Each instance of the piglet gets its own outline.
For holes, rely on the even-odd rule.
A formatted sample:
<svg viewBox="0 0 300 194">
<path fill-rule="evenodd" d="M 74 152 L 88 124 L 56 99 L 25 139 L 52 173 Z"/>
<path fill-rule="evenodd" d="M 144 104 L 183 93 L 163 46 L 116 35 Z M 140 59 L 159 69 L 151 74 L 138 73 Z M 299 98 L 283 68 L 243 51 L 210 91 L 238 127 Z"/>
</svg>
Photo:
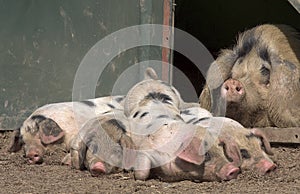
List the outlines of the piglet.
<svg viewBox="0 0 300 194">
<path fill-rule="evenodd" d="M 124 115 L 123 110 L 114 110 L 89 120 L 84 124 L 76 138 L 75 137 L 71 143 L 71 165 L 73 168 L 83 170 L 88 169 L 93 176 L 97 176 L 103 174 L 115 173 L 123 169 L 128 169 L 132 168 L 132 165 L 135 158 L 135 147 L 133 142 L 130 137 L 126 134 L 128 129 L 128 122 Z"/>
<path fill-rule="evenodd" d="M 219 142 L 210 132 L 203 128 L 198 126 L 190 125 L 180 122 L 173 122 L 163 126 L 155 132 L 145 137 L 142 144 L 140 144 L 134 169 L 134 175 L 136 180 L 145 180 L 149 178 L 158 178 L 164 181 L 182 181 L 180 180 L 205 181 L 227 180 L 236 179 L 240 171 L 239 167 L 227 159 L 223 150 L 230 156 L 234 158 L 240 158 L 239 154 L 237 149 L 231 149 L 227 142 Z"/>
<path fill-rule="evenodd" d="M 70 148 L 70 142 L 78 133 L 79 128 L 88 120 L 100 114 L 100 115 L 115 108 L 123 108 L 122 103 L 124 96 L 118 96 L 114 97 L 108 96 L 109 97 L 104 97 L 93 99 L 77 102 L 69 102 L 55 103 L 42 106 L 33 112 L 23 123 L 20 128 L 15 130 L 8 150 L 10 152 L 17 152 L 24 147 L 25 153 L 25 157 L 28 158 L 28 162 L 32 164 L 39 164 L 43 162 L 43 157 L 47 150 L 51 150 L 54 144 L 57 145 L 66 152 L 68 152 Z M 70 164 L 69 156 L 68 155 L 63 160 L 65 164 Z"/>
<path fill-rule="evenodd" d="M 276 164 L 270 159 L 268 155 L 273 155 L 273 153 L 269 142 L 263 132 L 258 129 L 247 129 L 243 127 L 240 123 L 229 118 L 223 117 L 213 117 L 209 112 L 204 109 L 192 107 L 181 111 L 181 115 L 184 120 L 188 123 L 206 128 L 208 130 L 216 135 L 220 139 L 226 139 L 237 144 L 242 157 L 241 170 L 254 170 L 260 174 L 265 174 L 272 171 L 276 168 Z"/>
</svg>

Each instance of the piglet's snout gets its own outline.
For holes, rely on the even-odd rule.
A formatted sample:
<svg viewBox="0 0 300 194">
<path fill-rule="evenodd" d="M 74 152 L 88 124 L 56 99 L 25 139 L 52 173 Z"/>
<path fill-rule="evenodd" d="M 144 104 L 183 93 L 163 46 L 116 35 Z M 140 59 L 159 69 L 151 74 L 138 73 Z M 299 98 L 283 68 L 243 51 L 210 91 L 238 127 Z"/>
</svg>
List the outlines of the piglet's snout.
<svg viewBox="0 0 300 194">
<path fill-rule="evenodd" d="M 221 177 L 221 180 L 227 180 L 236 179 L 239 173 L 240 173 L 240 169 L 232 164 L 230 163 L 227 164 L 221 168 L 220 172 L 217 174 L 220 179 Z"/>
<path fill-rule="evenodd" d="M 93 164 L 90 166 L 90 169 L 92 176 L 99 176 L 100 174 L 104 174 L 106 173 L 106 169 L 104 163 L 100 162 L 97 162 Z"/>
<path fill-rule="evenodd" d="M 268 173 L 276 169 L 277 166 L 272 162 L 265 159 L 263 159 L 259 161 L 256 165 L 257 168 L 260 173 L 261 174 L 263 175 Z"/>
<path fill-rule="evenodd" d="M 41 164 L 43 161 L 42 155 L 38 150 L 33 148 L 34 149 L 30 149 L 27 154 L 26 156 L 29 160 L 27 161 L 31 164 Z"/>
<path fill-rule="evenodd" d="M 245 93 L 245 91 L 241 82 L 237 80 L 233 79 L 228 79 L 228 80 L 224 82 L 221 88 L 221 93 L 222 97 L 226 99 L 229 102 L 239 102 L 243 97 Z"/>
</svg>

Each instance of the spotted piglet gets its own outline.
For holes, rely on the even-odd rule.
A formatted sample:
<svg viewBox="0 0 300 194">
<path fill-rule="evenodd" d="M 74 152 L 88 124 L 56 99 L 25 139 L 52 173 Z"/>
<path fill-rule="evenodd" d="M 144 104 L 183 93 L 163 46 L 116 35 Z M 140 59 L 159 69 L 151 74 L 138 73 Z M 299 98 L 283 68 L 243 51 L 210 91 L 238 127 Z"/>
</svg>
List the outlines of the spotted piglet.
<svg viewBox="0 0 300 194">
<path fill-rule="evenodd" d="M 113 97 L 109 96 L 107 97 L 103 97 L 77 102 L 69 102 L 55 103 L 42 106 L 33 112 L 23 123 L 21 127 L 15 130 L 8 151 L 11 152 L 16 152 L 20 150 L 24 147 L 25 153 L 25 157 L 28 158 L 28 162 L 32 164 L 39 164 L 43 162 L 44 154 L 53 148 L 53 145 L 57 145 L 66 152 L 68 152 L 70 148 L 70 142 L 78 133 L 79 128 L 88 120 L 98 115 L 116 108 L 122 108 L 123 96 L 119 96 Z M 63 163 L 70 164 L 70 159 L 68 154 L 63 160 Z"/>
<path fill-rule="evenodd" d="M 269 142 L 263 132 L 257 129 L 248 129 L 244 128 L 241 124 L 229 118 L 223 117 L 214 117 L 207 111 L 204 109 L 195 107 L 193 108 L 189 108 L 181 111 L 181 116 L 187 123 L 203 127 L 214 133 L 220 139 L 225 139 L 236 142 L 239 148 L 242 157 L 241 170 L 254 170 L 260 174 L 265 174 L 274 170 L 276 166 L 272 160 L 270 159 L 268 155 L 273 155 Z"/>
<path fill-rule="evenodd" d="M 128 126 L 128 122 L 124 115 L 123 110 L 114 110 L 94 118 L 86 122 L 80 130 L 78 135 L 71 143 L 71 166 L 76 169 L 84 170 L 85 169 L 89 170 L 92 176 L 97 176 L 103 174 L 108 174 L 117 172 L 123 169 L 131 169 L 135 156 L 135 146 L 131 139 L 127 134 Z"/>
</svg>

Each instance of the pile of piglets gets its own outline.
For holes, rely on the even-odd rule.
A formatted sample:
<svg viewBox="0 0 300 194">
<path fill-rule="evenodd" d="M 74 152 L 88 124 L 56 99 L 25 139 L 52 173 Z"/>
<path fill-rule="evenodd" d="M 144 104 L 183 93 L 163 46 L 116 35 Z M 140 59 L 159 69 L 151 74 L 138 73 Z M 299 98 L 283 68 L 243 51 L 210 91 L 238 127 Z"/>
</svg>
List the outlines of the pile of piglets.
<svg viewBox="0 0 300 194">
<path fill-rule="evenodd" d="M 189 180 L 198 182 L 207 181 L 219 181 L 235 179 L 244 170 L 253 170 L 260 174 L 265 174 L 274 170 L 276 166 L 269 156 L 273 154 L 269 142 L 263 133 L 257 129 L 246 129 L 239 123 L 229 118 L 221 117 L 213 117 L 211 113 L 200 107 L 199 103 L 187 103 L 182 100 L 178 91 L 172 86 L 158 79 L 157 73 L 149 67 L 145 72 L 145 79 L 132 87 L 126 96 L 109 96 L 77 102 L 70 102 L 50 104 L 39 108 L 28 117 L 19 129 L 15 130 L 9 151 L 14 152 L 19 151 L 23 146 L 29 163 L 34 164 L 42 163 L 44 154 L 55 145 L 65 150 L 66 156 L 62 159 L 62 163 L 69 165 L 73 168 L 80 170 L 89 170 L 92 176 L 129 171 L 133 171 L 136 180 L 145 180 L 154 178 L 169 182 L 174 181 Z"/>
</svg>

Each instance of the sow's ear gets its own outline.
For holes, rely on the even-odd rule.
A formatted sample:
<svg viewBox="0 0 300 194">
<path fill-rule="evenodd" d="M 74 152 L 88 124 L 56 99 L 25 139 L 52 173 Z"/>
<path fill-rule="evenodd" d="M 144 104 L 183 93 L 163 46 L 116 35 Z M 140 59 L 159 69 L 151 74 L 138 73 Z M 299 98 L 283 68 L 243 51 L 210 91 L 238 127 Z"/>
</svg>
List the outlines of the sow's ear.
<svg viewBox="0 0 300 194">
<path fill-rule="evenodd" d="M 23 139 L 20 133 L 20 128 L 16 129 L 15 129 L 13 133 L 13 136 L 12 136 L 10 144 L 7 149 L 8 152 L 15 152 L 19 151 L 22 147 L 24 143 L 23 140 Z"/>
<path fill-rule="evenodd" d="M 39 129 L 39 135 L 42 142 L 42 143 L 46 144 L 50 144 L 55 142 L 63 138 L 65 134 L 63 130 L 60 128 L 56 122 L 49 118 L 45 118 L 45 119 L 38 123 Z"/>
<path fill-rule="evenodd" d="M 201 153 L 200 151 L 203 145 L 202 144 L 200 139 L 193 137 L 189 145 L 187 145 L 187 147 L 183 149 L 183 151 L 177 155 L 177 157 L 183 160 L 194 164 L 199 165 L 203 163 L 205 158 L 204 159 L 204 155 L 200 155 Z"/>
</svg>

